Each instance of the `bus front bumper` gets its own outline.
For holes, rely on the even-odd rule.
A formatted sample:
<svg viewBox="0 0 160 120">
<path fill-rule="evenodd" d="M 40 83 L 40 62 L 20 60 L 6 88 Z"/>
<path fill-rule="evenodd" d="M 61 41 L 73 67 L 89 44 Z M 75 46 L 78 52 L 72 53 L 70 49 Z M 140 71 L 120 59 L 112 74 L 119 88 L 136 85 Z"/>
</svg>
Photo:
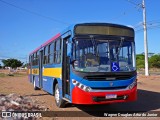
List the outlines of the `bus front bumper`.
<svg viewBox="0 0 160 120">
<path fill-rule="evenodd" d="M 120 91 L 116 91 L 110 92 L 112 91 L 106 92 L 86 92 L 77 87 L 74 88 L 72 92 L 72 103 L 77 104 L 107 104 L 111 103 L 126 102 L 135 101 L 137 98 L 137 86 L 136 86 L 130 90 Z M 116 95 L 116 98 L 106 98 L 107 95 Z"/>
</svg>

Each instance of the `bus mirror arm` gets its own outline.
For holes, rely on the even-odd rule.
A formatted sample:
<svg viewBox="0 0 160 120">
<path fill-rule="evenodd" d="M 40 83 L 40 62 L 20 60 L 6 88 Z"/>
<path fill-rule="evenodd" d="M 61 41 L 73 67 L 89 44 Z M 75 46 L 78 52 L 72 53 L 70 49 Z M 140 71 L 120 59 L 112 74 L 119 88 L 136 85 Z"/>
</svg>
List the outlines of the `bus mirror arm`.
<svg viewBox="0 0 160 120">
<path fill-rule="evenodd" d="M 76 60 L 72 60 L 71 63 L 74 69 L 76 66 L 78 66 L 78 61 Z"/>
</svg>

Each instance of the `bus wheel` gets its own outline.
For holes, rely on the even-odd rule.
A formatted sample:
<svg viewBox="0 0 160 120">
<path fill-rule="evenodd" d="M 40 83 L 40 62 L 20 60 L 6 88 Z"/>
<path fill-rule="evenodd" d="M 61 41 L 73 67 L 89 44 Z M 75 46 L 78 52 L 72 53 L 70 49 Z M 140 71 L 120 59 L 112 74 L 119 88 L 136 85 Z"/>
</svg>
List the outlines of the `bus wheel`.
<svg viewBox="0 0 160 120">
<path fill-rule="evenodd" d="M 55 92 L 54 90 L 55 94 L 54 93 L 55 97 L 55 100 L 57 107 L 61 108 L 65 107 L 65 101 L 64 100 L 60 98 L 60 92 L 58 86 L 58 84 L 56 84 L 55 87 Z"/>
<path fill-rule="evenodd" d="M 33 84 L 34 86 L 34 90 L 38 90 L 38 87 L 36 85 L 35 79 Z"/>
</svg>

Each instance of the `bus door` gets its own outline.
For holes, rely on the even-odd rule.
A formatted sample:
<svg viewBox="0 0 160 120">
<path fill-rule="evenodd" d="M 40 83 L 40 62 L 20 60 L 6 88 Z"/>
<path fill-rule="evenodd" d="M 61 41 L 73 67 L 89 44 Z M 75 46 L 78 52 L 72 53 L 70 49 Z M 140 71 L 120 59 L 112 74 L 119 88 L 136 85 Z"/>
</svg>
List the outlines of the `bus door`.
<svg viewBox="0 0 160 120">
<path fill-rule="evenodd" d="M 68 99 L 69 99 L 70 93 L 70 57 L 69 53 L 70 49 L 69 39 L 69 35 L 61 40 L 63 40 L 63 54 L 62 69 L 62 83 L 63 97 L 67 98 Z"/>
<path fill-rule="evenodd" d="M 42 88 L 43 87 L 42 82 L 43 84 L 43 50 L 39 51 L 39 87 Z"/>
</svg>

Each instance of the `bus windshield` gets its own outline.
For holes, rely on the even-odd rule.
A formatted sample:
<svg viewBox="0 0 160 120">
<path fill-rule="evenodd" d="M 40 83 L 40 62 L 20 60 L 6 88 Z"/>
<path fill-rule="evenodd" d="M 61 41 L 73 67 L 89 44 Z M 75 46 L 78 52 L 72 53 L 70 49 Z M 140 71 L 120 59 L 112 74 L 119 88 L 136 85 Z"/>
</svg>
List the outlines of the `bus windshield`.
<svg viewBox="0 0 160 120">
<path fill-rule="evenodd" d="M 122 40 L 112 40 L 94 39 L 76 39 L 75 42 L 74 54 L 75 58 L 75 63 L 74 68 L 76 71 L 91 72 L 127 72 L 136 70 L 135 61 L 135 48 L 134 41 L 132 40 L 120 39 Z"/>
</svg>

